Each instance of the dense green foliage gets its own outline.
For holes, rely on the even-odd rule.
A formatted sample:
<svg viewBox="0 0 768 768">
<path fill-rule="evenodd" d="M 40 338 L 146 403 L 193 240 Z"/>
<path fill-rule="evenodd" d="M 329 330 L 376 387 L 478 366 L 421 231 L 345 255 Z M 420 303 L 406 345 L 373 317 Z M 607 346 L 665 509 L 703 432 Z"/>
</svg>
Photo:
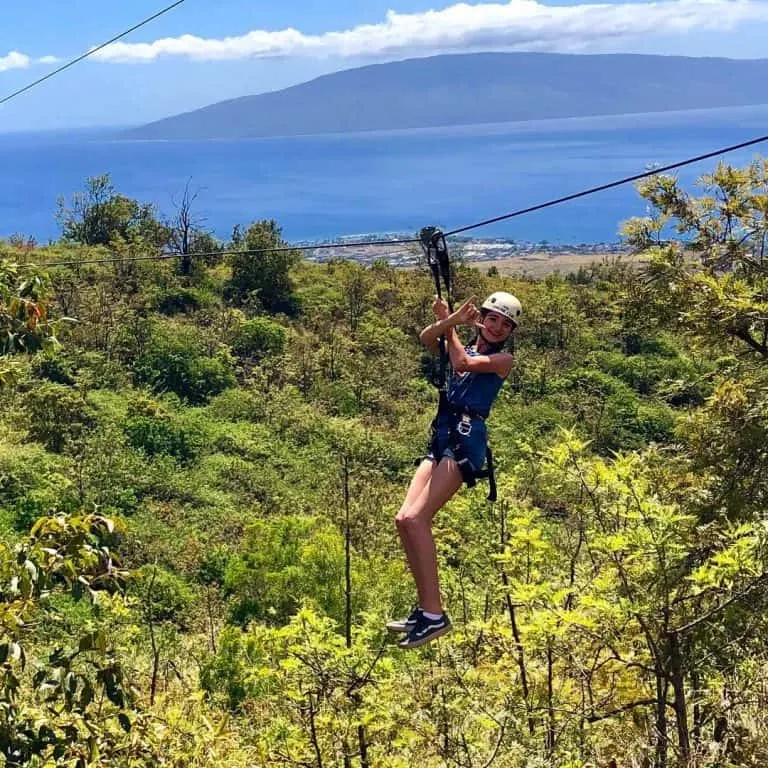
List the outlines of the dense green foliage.
<svg viewBox="0 0 768 768">
<path fill-rule="evenodd" d="M 651 219 L 626 222 L 627 238 L 650 258 L 642 272 L 615 259 L 539 282 L 485 275 L 459 261 L 455 274 L 458 297 L 504 288 L 519 296 L 527 312 L 516 340 L 516 364 L 488 422 L 498 465 L 500 500 L 488 506 L 484 488 L 462 492 L 435 519 L 444 595 L 457 629 L 442 641 L 410 654 L 399 651 L 382 627 L 387 618 L 409 609 L 414 598 L 392 523 L 426 436 L 436 399 L 417 333 L 430 319 L 432 285 L 426 272 L 337 261 L 312 265 L 283 250 L 200 260 L 190 251 L 186 268 L 167 261 L 129 261 L 170 234 L 148 220 L 155 214 L 96 179 L 65 217 L 63 242 L 43 248 L 4 245 L 0 285 L 0 750 L 8 766 L 296 766 L 567 768 L 721 768 L 767 764 L 765 609 L 768 604 L 768 373 L 767 166 L 760 162 L 745 170 L 718 167 L 698 198 L 662 176 L 639 188 L 655 212 Z M 279 228 L 264 221 L 235 232 L 229 250 L 282 248 Z M 29 265 L 101 258 L 112 262 L 37 269 Z"/>
</svg>

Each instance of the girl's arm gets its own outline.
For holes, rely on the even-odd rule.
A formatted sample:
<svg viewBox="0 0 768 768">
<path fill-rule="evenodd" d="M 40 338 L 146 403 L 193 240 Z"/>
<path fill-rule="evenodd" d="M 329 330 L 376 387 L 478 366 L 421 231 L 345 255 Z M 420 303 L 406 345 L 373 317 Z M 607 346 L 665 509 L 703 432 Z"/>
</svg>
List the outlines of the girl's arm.
<svg viewBox="0 0 768 768">
<path fill-rule="evenodd" d="M 459 342 L 458 344 L 463 355 L 455 360 L 451 356 L 451 363 L 454 370 L 459 373 L 465 372 L 480 373 L 494 373 L 503 379 L 507 377 L 514 363 L 514 355 L 504 352 L 494 353 L 490 355 L 479 355 L 471 356 L 467 354 Z"/>
<path fill-rule="evenodd" d="M 436 297 L 432 308 L 437 320 L 433 323 L 422 330 L 419 337 L 421 342 L 434 353 L 439 352 L 439 338 L 443 335 L 445 335 L 451 326 L 448 322 L 451 316 L 448 304 L 443 300 Z"/>
<path fill-rule="evenodd" d="M 421 342 L 427 347 L 434 352 L 438 351 L 439 347 L 439 340 L 440 336 L 444 335 L 448 336 L 453 331 L 452 316 L 439 320 L 424 328 L 421 332 L 419 337 Z"/>
</svg>

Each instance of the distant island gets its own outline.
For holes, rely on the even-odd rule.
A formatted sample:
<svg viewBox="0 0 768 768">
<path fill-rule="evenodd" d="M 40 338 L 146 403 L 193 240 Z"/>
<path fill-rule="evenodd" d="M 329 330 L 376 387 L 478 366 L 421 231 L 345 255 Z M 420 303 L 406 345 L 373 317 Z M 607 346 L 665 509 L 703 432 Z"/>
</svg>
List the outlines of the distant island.
<svg viewBox="0 0 768 768">
<path fill-rule="evenodd" d="M 366 66 L 334 73 L 282 90 L 220 102 L 192 112 L 171 117 L 119 134 L 124 139 L 173 139 L 244 138 L 422 128 L 543 119 L 755 105 L 768 102 L 768 59 L 750 60 L 619 54 L 591 55 L 529 53 L 484 53 L 460 55 L 447 55 Z"/>
</svg>

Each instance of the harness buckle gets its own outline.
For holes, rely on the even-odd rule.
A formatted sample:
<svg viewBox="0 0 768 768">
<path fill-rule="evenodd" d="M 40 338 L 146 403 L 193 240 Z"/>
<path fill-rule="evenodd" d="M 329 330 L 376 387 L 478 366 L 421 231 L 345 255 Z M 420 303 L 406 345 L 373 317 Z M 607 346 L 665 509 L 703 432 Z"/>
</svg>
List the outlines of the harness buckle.
<svg viewBox="0 0 768 768">
<path fill-rule="evenodd" d="M 468 437 L 471 433 L 472 427 L 472 421 L 470 416 L 465 413 L 461 417 L 456 427 L 457 432 L 464 437 Z"/>
</svg>

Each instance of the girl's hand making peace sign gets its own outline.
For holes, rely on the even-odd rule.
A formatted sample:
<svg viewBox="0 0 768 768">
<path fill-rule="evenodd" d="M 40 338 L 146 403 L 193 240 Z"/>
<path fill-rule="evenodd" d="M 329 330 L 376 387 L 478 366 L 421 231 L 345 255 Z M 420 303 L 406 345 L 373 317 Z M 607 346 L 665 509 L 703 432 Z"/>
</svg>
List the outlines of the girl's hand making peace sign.
<svg viewBox="0 0 768 768">
<path fill-rule="evenodd" d="M 472 327 L 482 328 L 484 327 L 481 321 L 481 314 L 475 304 L 476 297 L 474 296 L 469 299 L 457 310 L 451 316 L 455 325 L 468 325 Z"/>
</svg>

